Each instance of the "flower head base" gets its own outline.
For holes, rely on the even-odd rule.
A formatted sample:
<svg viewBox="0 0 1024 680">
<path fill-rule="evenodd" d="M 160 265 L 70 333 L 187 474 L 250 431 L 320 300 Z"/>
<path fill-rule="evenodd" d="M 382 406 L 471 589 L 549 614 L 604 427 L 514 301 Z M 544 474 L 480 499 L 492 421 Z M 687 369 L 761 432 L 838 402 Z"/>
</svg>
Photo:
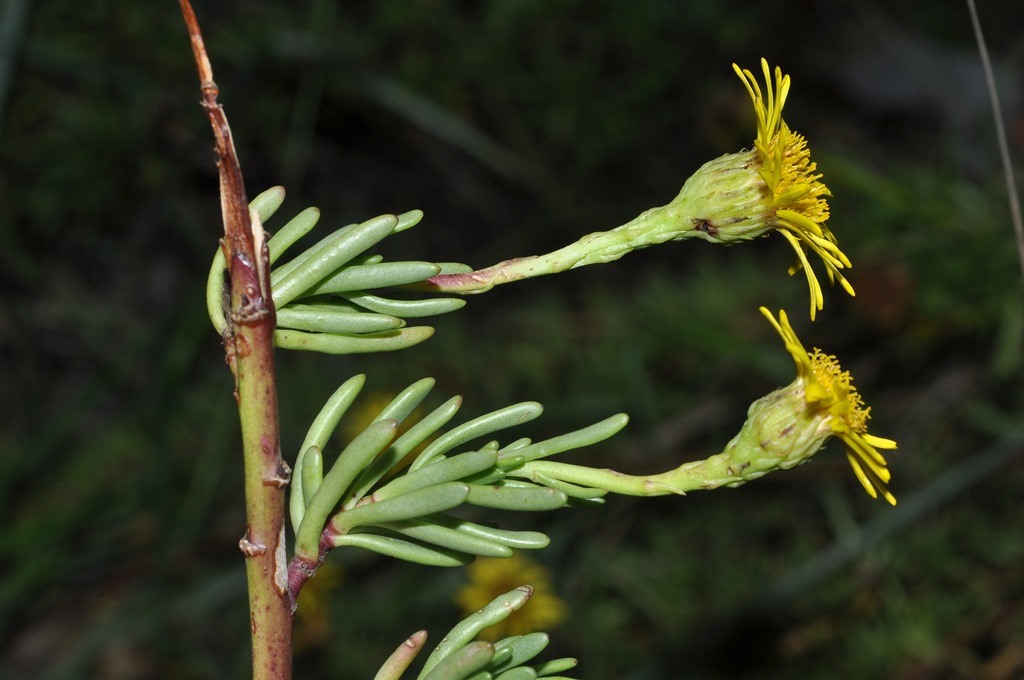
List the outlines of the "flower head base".
<svg viewBox="0 0 1024 680">
<path fill-rule="evenodd" d="M 830 282 L 837 280 L 851 296 L 855 291 L 839 270 L 852 265 L 838 246 L 835 237 L 825 224 L 829 216 L 829 209 L 825 197 L 831 195 L 810 157 L 805 138 L 789 129 L 782 117 L 782 112 L 790 87 L 790 78 L 776 66 L 773 79 L 767 61 L 762 59 L 761 64 L 765 82 L 763 93 L 754 74 L 733 64 L 734 70 L 744 83 L 752 99 L 757 119 L 757 137 L 753 145 L 760 164 L 759 173 L 765 184 L 766 197 L 774 213 L 773 226 L 791 243 L 799 261 L 790 268 L 790 275 L 804 268 L 811 294 L 811 319 L 824 304 L 820 285 L 810 266 L 806 253 L 807 249 L 818 255 L 824 263 Z"/>
<path fill-rule="evenodd" d="M 567 609 L 565 602 L 554 593 L 548 570 L 544 566 L 524 557 L 514 555 L 508 558 L 479 558 L 466 568 L 471 582 L 461 588 L 455 595 L 456 604 L 460 606 L 465 617 L 478 611 L 500 595 L 525 583 L 533 586 L 533 594 L 529 602 L 521 609 L 515 611 L 502 621 L 487 628 L 479 635 L 483 639 L 495 641 L 507 636 L 520 635 L 548 630 L 566 619 Z"/>
<path fill-rule="evenodd" d="M 822 442 L 829 437 L 838 437 L 846 447 L 848 459 L 859 481 L 873 498 L 877 498 L 879 493 L 891 504 L 895 505 L 895 498 L 886 488 L 890 475 L 886 461 L 878 449 L 896 449 L 896 442 L 867 434 L 867 422 L 870 416 L 870 407 L 865 407 L 859 394 L 853 386 L 849 372 L 843 371 L 834 356 L 827 355 L 816 348 L 812 354 L 806 351 L 794 332 L 784 311 L 780 311 L 778 322 L 768 310 L 762 307 L 760 311 L 770 321 L 782 338 L 796 365 L 797 379 L 792 386 L 779 392 L 796 388 L 796 392 L 802 395 L 803 405 L 802 419 L 808 424 L 812 424 L 823 437 Z"/>
</svg>

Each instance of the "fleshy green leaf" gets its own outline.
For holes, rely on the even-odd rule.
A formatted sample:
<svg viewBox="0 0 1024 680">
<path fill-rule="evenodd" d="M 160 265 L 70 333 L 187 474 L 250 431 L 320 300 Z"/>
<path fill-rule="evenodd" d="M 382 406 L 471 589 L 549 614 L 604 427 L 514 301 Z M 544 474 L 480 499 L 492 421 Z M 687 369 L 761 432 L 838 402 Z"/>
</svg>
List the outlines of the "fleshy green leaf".
<svg viewBox="0 0 1024 680">
<path fill-rule="evenodd" d="M 316 245 L 294 270 L 281 277 L 273 286 L 273 294 L 275 306 L 282 307 L 300 296 L 349 261 L 390 234 L 399 223 L 395 215 L 382 215 L 362 223 L 348 230 L 344 230 Z"/>
<path fill-rule="evenodd" d="M 513 550 L 507 546 L 485 538 L 479 537 L 440 525 L 428 519 L 421 518 L 412 520 L 382 524 L 380 526 L 396 533 L 416 540 L 425 543 L 467 554 L 489 557 L 509 557 L 513 556 Z"/>
<path fill-rule="evenodd" d="M 284 187 L 280 186 L 274 186 L 262 192 L 249 202 L 249 207 L 256 210 L 262 223 L 266 223 L 273 216 L 283 203 L 286 193 Z"/>
<path fill-rule="evenodd" d="M 393 438 L 398 423 L 391 419 L 374 423 L 358 435 L 344 449 L 331 469 L 324 477 L 322 484 L 310 501 L 297 531 L 295 554 L 311 561 L 318 558 L 319 539 L 329 514 L 345 494 L 355 478 Z"/>
<path fill-rule="evenodd" d="M 548 646 L 550 639 L 548 634 L 541 632 L 537 632 L 524 635 L 507 638 L 496 643 L 496 654 L 507 649 L 511 651 L 508 657 L 495 662 L 487 669 L 499 677 L 502 672 L 520 666 L 538 655 Z"/>
<path fill-rule="evenodd" d="M 352 377 L 340 386 L 325 403 L 311 425 L 300 447 L 292 480 L 289 508 L 293 529 L 297 534 L 308 503 L 303 486 L 302 470 L 304 453 L 312 446 L 322 451 L 327 447 L 327 443 L 344 414 L 355 400 L 365 383 L 365 375 L 361 374 Z"/>
<path fill-rule="evenodd" d="M 555 479 L 539 473 L 535 473 L 529 476 L 538 483 L 556 490 L 561 491 L 571 498 L 587 500 L 592 500 L 600 498 L 608 494 L 608 490 L 586 487 Z"/>
<path fill-rule="evenodd" d="M 426 630 L 420 630 L 412 635 L 397 648 L 381 667 L 375 676 L 373 680 L 399 680 L 404 672 L 422 649 L 427 637 Z"/>
<path fill-rule="evenodd" d="M 314 228 L 320 217 L 319 208 L 309 207 L 302 211 L 268 239 L 268 246 L 270 263 L 274 264 L 291 246 Z"/>
<path fill-rule="evenodd" d="M 405 285 L 425 280 L 439 273 L 441 268 L 431 262 L 403 261 L 364 265 L 356 265 L 344 267 L 321 281 L 309 289 L 308 293 L 317 294 L 339 293 Z"/>
<path fill-rule="evenodd" d="M 398 477 L 373 493 L 373 498 L 378 501 L 408 493 L 415 490 L 450 481 L 461 480 L 493 466 L 497 459 L 496 451 L 482 450 L 460 454 L 440 461 Z"/>
<path fill-rule="evenodd" d="M 283 329 L 293 329 L 323 333 L 349 334 L 372 333 L 402 328 L 406 322 L 395 317 L 373 313 L 353 312 L 348 305 L 328 305 L 324 304 L 310 305 L 292 304 L 277 311 L 277 327 Z"/>
<path fill-rule="evenodd" d="M 457 624 L 442 640 L 427 659 L 419 678 L 429 677 L 429 673 L 443 661 L 471 643 L 482 630 L 503 620 L 526 603 L 533 594 L 533 587 L 524 585 L 497 597 L 482 609 Z"/>
<path fill-rule="evenodd" d="M 297 469 L 301 478 L 301 486 L 300 493 L 305 505 L 308 505 L 323 481 L 323 457 L 320 448 L 316 446 L 311 446 L 302 454 L 296 464 Z"/>
<path fill-rule="evenodd" d="M 416 518 L 447 510 L 462 504 L 469 494 L 469 485 L 457 482 L 449 482 L 378 502 L 373 502 L 337 513 L 331 520 L 332 524 L 339 532 L 344 533 L 358 526 L 378 524 Z"/>
<path fill-rule="evenodd" d="M 539 676 L 543 677 L 569 670 L 578 666 L 578 661 L 574 658 L 562 658 L 545 662 L 535 666 Z"/>
<path fill-rule="evenodd" d="M 611 437 L 623 428 L 628 422 L 628 415 L 620 413 L 582 429 L 516 449 L 506 449 L 508 455 L 522 456 L 525 461 L 535 460 L 597 443 Z"/>
<path fill-rule="evenodd" d="M 505 483 L 486 486 L 472 485 L 466 502 L 473 505 L 497 509 L 523 511 L 541 511 L 552 510 L 564 507 L 568 499 L 564 492 L 553 489 L 531 485 L 527 486 L 515 486 Z"/>
<path fill-rule="evenodd" d="M 360 498 L 367 493 L 372 486 L 397 465 L 414 449 L 448 422 L 458 411 L 462 403 L 462 398 L 457 396 L 450 399 L 418 422 L 392 444 L 367 470 L 356 485 L 355 495 Z"/>
<path fill-rule="evenodd" d="M 502 530 L 496 527 L 490 527 L 446 515 L 440 515 L 429 518 L 441 525 L 469 535 L 486 539 L 512 548 L 523 549 L 538 549 L 546 547 L 550 544 L 550 538 L 545 534 L 539 532 Z"/>
<path fill-rule="evenodd" d="M 543 407 L 535 402 L 523 402 L 486 414 L 454 428 L 437 439 L 422 452 L 409 468 L 414 471 L 428 464 L 436 457 L 475 438 L 480 437 L 533 420 L 543 412 Z"/>
<path fill-rule="evenodd" d="M 464 566 L 473 560 L 472 556 L 391 536 L 385 536 L 361 530 L 339 537 L 335 542 L 335 547 L 350 546 L 363 548 L 383 555 L 406 561 L 434 567 L 453 567 Z"/>
<path fill-rule="evenodd" d="M 445 314 L 462 308 L 467 302 L 462 298 L 436 298 L 412 300 L 397 300 L 384 298 L 367 293 L 360 293 L 343 293 L 342 297 L 357 305 L 373 312 L 407 318 L 417 318 Z"/>
<path fill-rule="evenodd" d="M 489 664 L 494 652 L 494 647 L 489 642 L 477 641 L 468 644 L 454 651 L 440 662 L 428 673 L 420 676 L 424 680 L 464 680 Z"/>
<path fill-rule="evenodd" d="M 431 337 L 435 331 L 432 327 L 410 327 L 375 333 L 357 335 L 326 333 L 309 333 L 297 330 L 279 329 L 274 332 L 274 342 L 277 347 L 284 349 L 315 351 L 330 354 L 350 354 L 395 351 L 413 346 Z"/>
<path fill-rule="evenodd" d="M 536 671 L 532 668 L 523 666 L 511 669 L 511 670 L 498 674 L 493 674 L 495 679 L 514 680 L 533 680 L 538 677 Z"/>
</svg>

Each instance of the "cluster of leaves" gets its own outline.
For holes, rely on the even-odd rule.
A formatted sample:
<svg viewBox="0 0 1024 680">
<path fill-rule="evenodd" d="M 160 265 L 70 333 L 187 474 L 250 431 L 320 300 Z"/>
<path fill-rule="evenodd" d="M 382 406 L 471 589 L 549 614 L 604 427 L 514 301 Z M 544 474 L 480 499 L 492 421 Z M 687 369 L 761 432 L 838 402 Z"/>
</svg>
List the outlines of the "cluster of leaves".
<svg viewBox="0 0 1024 680">
<path fill-rule="evenodd" d="M 436 566 L 455 566 L 468 563 L 474 556 L 509 557 L 514 549 L 544 548 L 550 541 L 544 533 L 503 530 L 459 519 L 446 512 L 464 504 L 503 510 L 544 511 L 579 503 L 599 503 L 604 492 L 550 480 L 537 483 L 515 476 L 524 463 L 604 440 L 619 431 L 628 421 L 624 414 L 613 416 L 589 427 L 538 442 L 523 437 L 503 446 L 496 440 L 460 453 L 459 448 L 471 441 L 535 419 L 543 412 L 541 405 L 531 401 L 517 404 L 474 418 L 435 437 L 400 475 L 411 453 L 448 423 L 461 407 L 461 397 L 453 397 L 416 422 L 396 440 L 397 429 L 418 408 L 435 384 L 430 378 L 416 382 L 393 399 L 363 432 L 349 442 L 325 475 L 323 452 L 332 432 L 365 383 L 361 374 L 344 383 L 326 404 L 306 435 L 294 468 L 290 508 L 292 524 L 296 534 L 296 555 L 311 562 L 318 559 L 321 540 L 333 546 L 353 545 L 414 562 Z"/>
<path fill-rule="evenodd" d="M 385 215 L 338 229 L 283 265 L 271 270 L 271 281 L 277 320 L 274 342 L 280 348 L 309 350 L 332 354 L 347 354 L 396 350 L 412 346 L 430 337 L 434 330 L 429 327 L 407 327 L 404 318 L 417 318 L 446 313 L 461 308 L 466 303 L 456 298 L 391 299 L 369 294 L 368 289 L 403 286 L 423 281 L 440 273 L 470 271 L 466 265 L 406 261 L 402 262 L 383 262 L 383 257 L 365 252 L 388 236 L 415 226 L 424 215 L 420 210 L 396 215 Z M 272 265 L 296 242 L 312 230 L 319 220 L 319 209 L 311 207 L 299 213 L 267 242 Z M 207 308 L 215 328 L 222 333 L 228 327 L 224 314 L 226 290 L 224 253 L 218 250 L 210 271 L 207 292 Z M 262 222 L 269 219 L 282 204 L 286 193 L 282 187 L 275 187 L 260 194 L 251 204 Z"/>
<path fill-rule="evenodd" d="M 551 680 L 569 680 L 559 674 L 576 666 L 576 660 L 569 658 L 554 659 L 531 666 L 527 664 L 546 648 L 549 642 L 549 635 L 540 632 L 507 637 L 494 643 L 475 639 L 482 630 L 503 620 L 526 603 L 534 592 L 530 586 L 523 586 L 500 596 L 476 613 L 466 618 L 450 631 L 427 659 L 417 680 L 531 680 L 535 678 L 547 678 Z M 402 647 L 383 665 L 376 680 L 388 680 L 400 677 L 415 653 L 407 653 Z M 410 638 L 413 650 L 426 638 L 422 631 Z"/>
</svg>

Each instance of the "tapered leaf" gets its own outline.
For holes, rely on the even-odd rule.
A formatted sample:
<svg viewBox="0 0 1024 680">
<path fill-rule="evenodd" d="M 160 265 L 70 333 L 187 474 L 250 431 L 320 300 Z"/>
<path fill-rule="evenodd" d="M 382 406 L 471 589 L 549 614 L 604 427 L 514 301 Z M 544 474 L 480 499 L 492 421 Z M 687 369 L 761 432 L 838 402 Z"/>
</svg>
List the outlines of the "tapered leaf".
<svg viewBox="0 0 1024 680">
<path fill-rule="evenodd" d="M 442 660 L 428 673 L 420 676 L 424 680 L 464 680 L 489 664 L 495 648 L 489 642 L 477 641 L 468 644 L 453 652 Z"/>
<path fill-rule="evenodd" d="M 453 508 L 463 503 L 471 491 L 468 485 L 456 482 L 449 482 L 378 502 L 373 502 L 337 513 L 331 520 L 332 525 L 340 532 L 344 533 L 358 526 L 384 523 L 421 517 Z"/>
<path fill-rule="evenodd" d="M 459 309 L 466 305 L 466 301 L 460 298 L 436 298 L 412 300 L 397 300 L 384 298 L 370 294 L 365 293 L 343 293 L 342 297 L 372 312 L 391 315 L 403 318 L 415 318 L 445 314 Z"/>
<path fill-rule="evenodd" d="M 309 253 L 294 270 L 273 283 L 274 306 L 282 307 L 300 296 L 349 261 L 390 234 L 399 223 L 395 215 L 383 215 L 364 222 L 332 239 L 327 239 L 314 247 L 313 252 Z"/>
<path fill-rule="evenodd" d="M 496 451 L 482 450 L 465 453 L 440 461 L 398 477 L 373 493 L 374 500 L 382 500 L 441 483 L 463 479 L 493 466 L 498 457 Z"/>
<path fill-rule="evenodd" d="M 542 652 L 549 645 L 550 639 L 548 633 L 537 632 L 529 634 L 507 638 L 496 643 L 496 656 L 498 651 L 510 650 L 510 654 L 489 666 L 488 670 L 499 676 L 502 672 L 522 665 Z"/>
<path fill-rule="evenodd" d="M 396 421 L 390 419 L 373 424 L 357 436 L 344 449 L 307 506 L 297 532 L 295 554 L 309 561 L 317 559 L 320 536 L 330 513 L 347 491 L 356 477 L 393 438 L 397 425 Z"/>
<path fill-rule="evenodd" d="M 293 530 L 297 533 L 309 501 L 305 495 L 302 476 L 303 458 L 308 449 L 315 447 L 321 451 L 325 449 L 330 438 L 344 414 L 354 401 L 365 383 L 365 375 L 360 374 L 352 377 L 340 386 L 325 403 L 311 425 L 300 447 L 295 466 L 296 471 L 293 475 L 289 503 L 289 509 Z"/>
<path fill-rule="evenodd" d="M 261 222 L 265 223 L 273 216 L 283 203 L 286 193 L 284 187 L 280 186 L 274 186 L 262 192 L 250 201 L 249 205 L 250 209 L 255 209 L 259 216 Z"/>
<path fill-rule="evenodd" d="M 353 334 L 372 333 L 397 329 L 405 325 L 404 321 L 392 316 L 370 313 L 350 311 L 349 306 L 311 305 L 293 304 L 277 311 L 277 327 L 283 329 L 293 329 L 320 333 Z"/>
<path fill-rule="evenodd" d="M 432 336 L 434 332 L 433 327 L 411 327 L 375 333 L 357 335 L 326 333 L 309 333 L 297 330 L 279 329 L 274 332 L 274 342 L 277 347 L 284 349 L 315 351 L 328 354 L 350 354 L 394 351 L 407 348 L 420 343 Z"/>
<path fill-rule="evenodd" d="M 421 542 L 467 554 L 489 557 L 509 557 L 513 555 L 513 550 L 507 546 L 488 539 L 476 536 L 443 526 L 426 519 L 416 519 L 380 524 L 381 527 Z"/>
<path fill-rule="evenodd" d="M 357 500 L 367 493 L 369 489 L 397 465 L 414 449 L 448 422 L 457 413 L 462 403 L 462 398 L 457 396 L 450 399 L 418 422 L 392 444 L 371 466 L 359 479 L 353 495 Z"/>
<path fill-rule="evenodd" d="M 487 486 L 472 485 L 466 502 L 473 505 L 497 509 L 523 511 L 541 511 L 552 510 L 564 507 L 568 499 L 566 493 L 554 489 L 535 486 L 515 486 L 504 483 Z"/>
<path fill-rule="evenodd" d="M 473 556 L 419 543 L 401 538 L 360 531 L 339 537 L 334 543 L 335 547 L 349 546 L 363 548 L 387 556 L 428 566 L 441 567 L 454 567 L 463 566 L 474 560 Z"/>
<path fill-rule="evenodd" d="M 274 233 L 268 242 L 268 247 L 271 265 L 275 263 L 292 245 L 314 228 L 320 217 L 319 208 L 309 207 L 301 212 L 280 229 Z"/>
<path fill-rule="evenodd" d="M 424 678 L 444 660 L 472 642 L 482 630 L 503 620 L 526 603 L 533 594 L 533 587 L 524 585 L 497 597 L 482 609 L 457 624 L 443 639 L 429 656 L 419 677 Z"/>
<path fill-rule="evenodd" d="M 535 402 L 523 402 L 481 416 L 450 430 L 432 443 L 414 461 L 410 469 L 414 471 L 425 466 L 438 456 L 473 439 L 535 419 L 542 413 L 543 407 Z"/>
<path fill-rule="evenodd" d="M 628 422 L 628 416 L 624 414 L 616 414 L 597 423 L 581 429 L 523 447 L 514 449 L 506 449 L 508 453 L 503 452 L 503 457 L 507 455 L 522 456 L 525 461 L 531 461 L 600 442 L 612 436 L 622 429 Z"/>
<path fill-rule="evenodd" d="M 403 261 L 374 264 L 349 266 L 342 268 L 310 288 L 308 293 L 315 294 L 338 293 L 397 286 L 419 282 L 434 276 L 440 272 L 440 266 L 427 262 Z"/>
</svg>

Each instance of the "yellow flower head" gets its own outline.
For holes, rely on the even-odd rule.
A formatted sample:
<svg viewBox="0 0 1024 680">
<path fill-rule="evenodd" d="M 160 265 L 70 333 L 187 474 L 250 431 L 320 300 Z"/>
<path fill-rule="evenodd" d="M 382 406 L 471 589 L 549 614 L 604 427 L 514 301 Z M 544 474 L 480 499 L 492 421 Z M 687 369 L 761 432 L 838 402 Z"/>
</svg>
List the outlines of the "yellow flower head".
<svg viewBox="0 0 1024 680">
<path fill-rule="evenodd" d="M 479 637 L 488 640 L 495 641 L 505 637 L 549 630 L 563 621 L 567 615 L 567 607 L 564 601 L 554 593 L 548 570 L 544 566 L 517 554 L 507 558 L 479 558 L 466 568 L 470 581 L 455 594 L 455 602 L 461 609 L 464 616 L 468 616 L 480 610 L 496 598 L 524 584 L 534 586 L 533 595 L 524 607 L 513 612 L 505 619 L 485 629 Z"/>
<path fill-rule="evenodd" d="M 855 291 L 839 270 L 852 264 L 839 248 L 835 237 L 825 224 L 830 214 L 826 198 L 831 193 L 820 180 L 822 175 L 816 172 L 816 164 L 811 161 L 805 138 L 789 129 L 781 115 L 790 87 L 790 78 L 776 66 L 773 79 L 767 61 L 762 58 L 761 63 L 765 84 L 763 92 L 754 74 L 733 64 L 734 70 L 744 83 L 753 101 L 757 122 L 757 136 L 754 145 L 760 165 L 759 173 L 765 184 L 764 189 L 774 216 L 771 224 L 789 241 L 799 260 L 789 270 L 791 275 L 802 268 L 805 272 L 811 294 L 810 317 L 814 319 L 816 311 L 823 307 L 823 297 L 820 285 L 810 266 L 806 253 L 808 249 L 818 255 L 825 265 L 830 282 L 837 280 L 851 296 Z"/>
<path fill-rule="evenodd" d="M 895 441 L 867 434 L 867 422 L 870 417 L 870 407 L 865 407 L 858 391 L 853 387 L 850 373 L 842 370 L 834 356 L 825 354 L 816 348 L 813 353 L 808 353 L 800 342 L 788 321 L 785 311 L 780 310 L 778 322 L 769 310 L 763 307 L 759 310 L 772 324 L 782 338 L 796 365 L 798 377 L 797 382 L 802 383 L 806 415 L 818 421 L 821 428 L 827 428 L 828 435 L 838 437 L 845 445 L 848 459 L 857 477 L 869 495 L 877 499 L 879 491 L 892 506 L 896 504 L 895 497 L 885 488 L 891 477 L 886 460 L 877 449 L 896 449 Z"/>
<path fill-rule="evenodd" d="M 299 592 L 294 633 L 294 643 L 296 650 L 300 651 L 324 645 L 330 638 L 331 632 L 330 618 L 331 592 L 343 579 L 342 567 L 331 561 L 327 561 L 319 567 L 314 577 L 308 580 Z"/>
<path fill-rule="evenodd" d="M 392 401 L 393 395 L 386 392 L 373 392 L 357 403 L 346 413 L 346 417 L 342 424 L 343 441 L 347 442 L 351 441 L 379 418 L 384 410 Z M 384 478 L 390 478 L 409 465 L 430 442 L 430 437 L 408 453 L 388 471 Z M 414 423 L 418 422 L 422 415 L 421 409 L 417 408 L 399 425 L 395 435 L 396 439 L 409 430 Z"/>
</svg>

